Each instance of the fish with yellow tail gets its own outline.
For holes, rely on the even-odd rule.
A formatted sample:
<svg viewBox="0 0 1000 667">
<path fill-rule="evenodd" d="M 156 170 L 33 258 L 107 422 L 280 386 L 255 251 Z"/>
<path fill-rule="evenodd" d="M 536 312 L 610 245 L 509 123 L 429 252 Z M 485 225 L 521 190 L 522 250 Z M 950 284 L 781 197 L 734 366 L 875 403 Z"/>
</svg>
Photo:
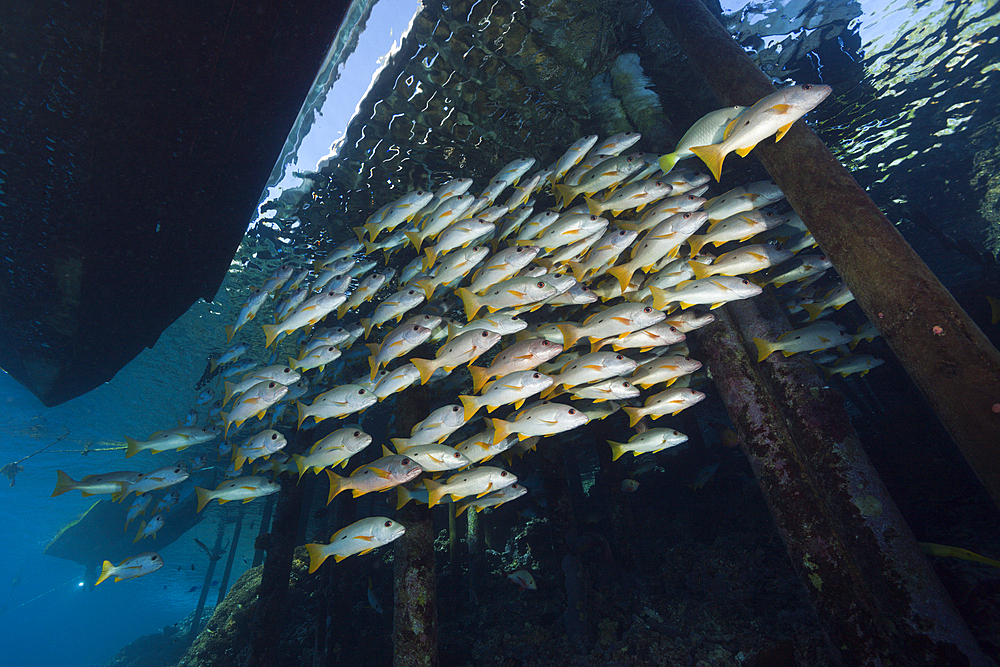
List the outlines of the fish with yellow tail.
<svg viewBox="0 0 1000 667">
<path fill-rule="evenodd" d="M 613 156 L 601 162 L 583 175 L 578 184 L 572 185 L 567 183 L 555 186 L 557 199 L 561 198 L 560 207 L 565 208 L 580 194 L 591 195 L 608 188 L 613 188 L 648 165 L 648 155 L 639 153 L 622 156 Z"/>
<path fill-rule="evenodd" d="M 142 521 L 133 543 L 135 543 L 147 537 L 152 537 L 155 539 L 157 531 L 165 525 L 165 518 L 162 514 L 158 514 L 151 518 L 149 522 Z"/>
<path fill-rule="evenodd" d="M 225 424 L 225 434 L 228 438 L 228 431 L 231 425 L 235 424 L 238 428 L 249 418 L 255 416 L 259 419 L 263 419 L 264 415 L 268 409 L 280 401 L 289 391 L 288 387 L 275 381 L 263 380 L 244 392 L 236 401 L 232 410 L 228 413 L 222 412 L 221 416 Z"/>
<path fill-rule="evenodd" d="M 57 483 L 51 497 L 54 497 L 70 491 L 76 490 L 81 491 L 83 497 L 101 494 L 119 494 L 123 487 L 136 482 L 141 475 L 137 472 L 131 471 L 119 471 L 85 476 L 81 480 L 77 481 L 61 470 L 57 470 Z"/>
<path fill-rule="evenodd" d="M 373 437 L 356 427 L 346 427 L 337 430 L 314 444 L 306 456 L 302 456 L 295 454 L 291 455 L 298 469 L 300 479 L 310 470 L 317 474 L 326 467 L 334 467 L 339 464 L 346 467 L 347 463 L 352 456 L 368 447 L 372 443 Z"/>
<path fill-rule="evenodd" d="M 472 462 L 454 448 L 440 443 L 433 443 L 410 447 L 405 450 L 405 455 L 410 457 L 426 472 L 448 472 L 471 466 Z M 384 448 L 384 452 L 391 454 L 388 448 Z"/>
<path fill-rule="evenodd" d="M 251 346 L 247 343 L 239 343 L 231 346 L 226 350 L 220 354 L 218 358 L 214 357 L 210 357 L 210 371 L 214 373 L 216 369 L 220 366 L 230 363 L 234 361 L 250 350 Z"/>
<path fill-rule="evenodd" d="M 874 368 L 884 363 L 884 360 L 875 357 L 870 355 L 851 355 L 839 359 L 830 365 L 821 365 L 820 367 L 830 375 L 838 374 L 844 377 L 856 373 L 860 373 L 862 377 Z"/>
<path fill-rule="evenodd" d="M 240 501 L 248 503 L 255 499 L 275 493 L 280 490 L 280 484 L 261 476 L 246 476 L 222 482 L 214 491 L 195 486 L 197 501 L 197 512 L 201 512 L 207 504 L 213 500 L 218 500 L 220 504 L 232 501 Z"/>
<path fill-rule="evenodd" d="M 721 195 L 708 200 L 704 203 L 704 210 L 708 214 L 710 222 L 716 222 L 749 210 L 757 209 L 784 199 L 784 193 L 774 180 L 765 180 L 752 183 L 732 189 Z"/>
<path fill-rule="evenodd" d="M 517 409 L 529 398 L 538 394 L 553 384 L 553 377 L 531 370 L 524 370 L 507 374 L 492 383 L 482 396 L 459 395 L 464 411 L 464 418 L 467 423 L 482 407 L 486 407 L 488 412 L 492 412 L 495 408 L 513 403 Z"/>
<path fill-rule="evenodd" d="M 516 434 L 519 440 L 523 440 L 533 436 L 543 437 L 568 431 L 584 425 L 590 420 L 582 411 L 565 404 L 545 401 L 540 404 L 521 411 L 513 421 L 507 421 L 496 418 L 492 419 L 494 443 L 498 443 L 509 435 Z"/>
<path fill-rule="evenodd" d="M 447 404 L 430 413 L 425 419 L 413 426 L 409 438 L 393 438 L 391 442 L 398 452 L 402 453 L 412 447 L 421 445 L 444 442 L 451 434 L 463 426 L 468 420 L 463 418 L 463 410 L 459 405 Z"/>
<path fill-rule="evenodd" d="M 607 273 L 617 279 L 623 293 L 631 281 L 636 270 L 649 272 L 664 258 L 675 256 L 682 245 L 703 225 L 707 218 L 704 212 L 696 211 L 675 214 L 662 221 L 648 231 L 634 245 L 629 261 L 621 265 L 608 269 Z"/>
<path fill-rule="evenodd" d="M 478 329 L 460 334 L 442 346 L 434 359 L 423 359 L 415 358 L 410 361 L 419 371 L 421 384 L 427 384 L 437 369 L 442 368 L 447 374 L 464 363 L 472 362 L 491 348 L 501 339 L 500 334 L 486 330 Z"/>
<path fill-rule="evenodd" d="M 667 414 L 675 415 L 687 408 L 701 401 L 706 397 L 704 393 L 688 388 L 671 388 L 650 397 L 645 402 L 643 406 L 638 408 L 626 407 L 622 409 L 629 415 L 630 427 L 634 427 L 645 416 L 655 419 Z"/>
<path fill-rule="evenodd" d="M 471 195 L 457 195 L 444 200 L 424 219 L 422 228 L 417 231 L 405 231 L 405 236 L 419 253 L 424 242 L 439 235 L 452 224 L 462 218 L 475 202 L 475 198 Z"/>
<path fill-rule="evenodd" d="M 752 298 L 762 293 L 763 289 L 744 278 L 727 276 L 714 276 L 716 277 L 681 282 L 675 287 L 667 290 L 651 287 L 654 308 L 665 309 L 672 304 L 678 303 L 682 309 L 694 305 L 709 305 L 710 309 L 714 309 L 730 301 Z"/>
<path fill-rule="evenodd" d="M 422 468 L 409 456 L 396 454 L 383 457 L 366 465 L 361 466 L 352 472 L 350 476 L 343 477 L 334 473 L 329 469 L 325 469 L 330 481 L 328 504 L 342 491 L 348 490 L 352 492 L 353 497 L 358 497 L 367 493 L 384 491 L 414 479 L 421 474 Z"/>
<path fill-rule="evenodd" d="M 329 345 L 315 348 L 303 354 L 297 359 L 289 356 L 289 367 L 302 370 L 310 370 L 314 368 L 319 368 L 321 373 L 327 365 L 340 358 L 342 352 L 337 346 Z"/>
<path fill-rule="evenodd" d="M 763 270 L 782 263 L 794 255 L 791 251 L 782 249 L 770 244 L 757 244 L 745 246 L 718 256 L 711 264 L 693 260 L 688 262 L 693 271 L 695 279 L 702 279 L 718 275 L 733 276 L 739 276 Z"/>
<path fill-rule="evenodd" d="M 597 351 L 569 361 L 559 369 L 559 373 L 553 376 L 551 385 L 542 394 L 542 398 L 558 395 L 561 387 L 570 388 L 628 374 L 635 370 L 638 366 L 637 362 L 622 355 L 611 352 L 603 352 Z"/>
<path fill-rule="evenodd" d="M 188 470 L 182 465 L 165 466 L 139 475 L 133 483 L 122 483 L 121 491 L 114 494 L 112 499 L 116 502 L 120 502 L 133 492 L 140 493 L 162 489 L 185 481 L 189 476 Z"/>
<path fill-rule="evenodd" d="M 348 298 L 342 293 L 327 290 L 307 299 L 281 323 L 263 325 L 266 340 L 265 347 L 270 347 L 277 339 L 279 335 L 293 332 L 301 328 L 313 326 L 342 304 Z"/>
<path fill-rule="evenodd" d="M 671 345 L 684 341 L 687 336 L 666 321 L 661 322 L 619 338 L 602 340 L 597 346 L 597 350 L 609 342 L 612 349 L 617 352 L 626 349 L 633 349 L 638 348 L 641 353 L 654 348 Z"/>
<path fill-rule="evenodd" d="M 264 429 L 236 447 L 234 453 L 234 465 L 238 470 L 248 461 L 252 462 L 258 459 L 267 457 L 284 448 L 287 444 L 287 440 L 284 435 L 272 429 Z"/>
<path fill-rule="evenodd" d="M 797 329 L 793 329 L 781 335 L 777 341 L 768 341 L 754 336 L 753 341 L 758 351 L 758 362 L 762 361 L 774 352 L 779 351 L 787 357 L 800 352 L 815 352 L 843 345 L 852 341 L 853 337 L 849 334 L 844 333 L 841 326 L 831 322 L 819 322 Z"/>
<path fill-rule="evenodd" d="M 412 220 L 434 197 L 433 193 L 420 190 L 407 193 L 394 202 L 382 208 L 370 217 L 359 234 L 359 241 L 364 232 L 368 233 L 370 240 L 374 242 L 380 233 L 387 230 L 391 231 L 404 222 Z"/>
<path fill-rule="evenodd" d="M 209 442 L 222 433 L 220 428 L 210 425 L 202 427 L 190 426 L 179 427 L 153 433 L 147 441 L 138 441 L 128 436 L 124 437 L 128 445 L 126 453 L 126 459 L 142 451 L 147 450 L 154 454 L 169 450 L 182 450 L 193 445 Z"/>
<path fill-rule="evenodd" d="M 394 319 L 399 323 L 407 312 L 420 305 L 426 299 L 422 291 L 414 288 L 400 290 L 385 298 L 376 308 L 371 318 L 364 318 L 360 320 L 365 329 L 365 339 L 369 336 L 372 329 Z"/>
<path fill-rule="evenodd" d="M 234 324 L 225 326 L 225 330 L 227 337 L 227 343 L 231 342 L 234 336 L 242 327 L 255 318 L 256 314 L 266 301 L 269 295 L 267 291 L 257 288 L 251 294 L 242 306 L 240 311 Z"/>
<path fill-rule="evenodd" d="M 602 200 L 595 200 L 585 195 L 585 200 L 591 215 L 601 215 L 606 211 L 610 211 L 614 217 L 626 210 L 634 209 L 639 213 L 647 206 L 669 195 L 673 189 L 673 185 L 668 182 L 657 179 L 649 179 L 631 183 L 617 190 L 609 196 Z"/>
<path fill-rule="evenodd" d="M 482 217 L 461 220 L 452 224 L 439 235 L 436 245 L 425 248 L 424 271 L 428 270 L 443 256 L 457 249 L 475 245 L 478 240 L 491 234 L 496 230 L 495 224 Z"/>
<path fill-rule="evenodd" d="M 305 547 L 310 559 L 309 574 L 314 573 L 326 559 L 332 556 L 337 563 L 352 555 L 362 555 L 390 543 L 403 535 L 405 531 L 404 526 L 386 517 L 375 516 L 359 520 L 338 531 L 332 536 L 329 544 L 308 543 Z"/>
<path fill-rule="evenodd" d="M 354 291 L 349 298 L 341 302 L 337 307 L 337 315 L 338 319 L 343 319 L 347 312 L 357 308 L 364 303 L 374 298 L 377 292 L 384 286 L 387 281 L 386 274 L 373 273 L 365 277 Z"/>
<path fill-rule="evenodd" d="M 530 263 L 540 253 L 540 248 L 533 245 L 517 245 L 501 250 L 490 257 L 476 270 L 472 277 L 472 281 L 468 289 L 472 292 L 478 294 L 503 281 L 511 278 Z"/>
<path fill-rule="evenodd" d="M 225 394 L 222 404 L 226 405 L 233 396 L 242 394 L 262 381 L 273 381 L 286 386 L 290 386 L 301 379 L 301 375 L 289 366 L 277 364 L 252 371 L 244 376 L 239 383 L 225 382 Z"/>
<path fill-rule="evenodd" d="M 725 128 L 724 137 L 721 142 L 698 146 L 691 146 L 690 150 L 704 162 L 718 181 L 721 177 L 723 161 L 728 154 L 735 151 L 740 157 L 744 157 L 761 141 L 774 134 L 778 142 L 788 131 L 793 123 L 821 103 L 833 91 L 829 85 L 802 84 L 790 86 L 764 97 L 729 123 Z"/>
<path fill-rule="evenodd" d="M 623 337 L 633 332 L 653 325 L 665 319 L 665 313 L 644 304 L 624 303 L 591 315 L 580 325 L 569 323 L 561 323 L 556 325 L 562 336 L 564 349 L 569 350 L 581 339 L 586 338 L 594 345 L 605 339 L 612 337 Z"/>
<path fill-rule="evenodd" d="M 825 293 L 819 300 L 812 303 L 804 303 L 802 307 L 809 315 L 809 321 L 811 322 L 822 316 L 823 313 L 828 309 L 838 310 L 855 299 L 853 294 L 846 284 L 840 283 Z"/>
<path fill-rule="evenodd" d="M 705 234 L 692 236 L 687 240 L 692 255 L 697 255 L 706 244 L 718 246 L 731 241 L 745 241 L 760 233 L 777 227 L 786 221 L 788 217 L 765 211 L 752 210 L 731 216 L 711 225 Z M 702 213 L 707 217 L 707 213 Z"/>
<path fill-rule="evenodd" d="M 917 542 L 924 554 L 942 557 L 950 557 L 962 559 L 967 561 L 986 565 L 1000 569 L 1000 561 L 983 556 L 963 548 L 933 543 Z"/>
<path fill-rule="evenodd" d="M 682 444 L 688 440 L 688 436 L 673 429 L 659 428 L 654 428 L 635 435 L 624 443 L 608 440 L 612 450 L 613 461 L 628 453 L 638 456 L 645 453 L 653 453 Z"/>
<path fill-rule="evenodd" d="M 445 496 L 450 496 L 453 500 L 457 501 L 470 496 L 482 497 L 492 492 L 517 482 L 516 475 L 501 468 L 489 466 L 480 466 L 457 473 L 451 476 L 444 482 L 438 482 L 425 478 L 423 481 L 428 493 L 428 506 L 432 507 L 442 501 Z"/>
<path fill-rule="evenodd" d="M 669 387 L 679 378 L 699 370 L 702 366 L 701 362 L 686 356 L 678 355 L 669 355 L 671 356 L 658 357 L 640 366 L 631 377 L 631 381 L 636 385 L 646 389 L 657 384 L 664 383 Z"/>
<path fill-rule="evenodd" d="M 432 299 L 436 291 L 441 287 L 457 283 L 482 262 L 489 253 L 489 247 L 476 245 L 461 249 L 448 255 L 433 268 L 433 274 L 430 278 L 415 281 L 415 285 L 422 290 L 428 300 Z"/>
<path fill-rule="evenodd" d="M 159 570 L 164 564 L 161 558 L 156 552 L 146 552 L 124 560 L 116 566 L 106 559 L 103 563 L 102 571 L 94 586 L 98 585 L 108 578 L 113 576 L 116 582 L 143 576 Z"/>
<path fill-rule="evenodd" d="M 462 300 L 466 315 L 467 321 L 472 321 L 479 310 L 485 307 L 490 314 L 506 308 L 527 308 L 534 311 L 543 305 L 544 301 L 558 294 L 560 289 L 545 280 L 526 276 L 513 278 L 497 283 L 480 296 L 465 288 L 460 288 L 455 292 Z"/>
<path fill-rule="evenodd" d="M 569 391 L 574 398 L 593 400 L 596 403 L 612 400 L 623 400 L 631 398 L 637 398 L 640 394 L 640 390 L 630 382 L 618 377 L 588 385 L 574 387 Z"/>
<path fill-rule="evenodd" d="M 672 152 L 660 157 L 658 161 L 659 167 L 665 174 L 670 172 L 677 162 L 694 155 L 691 150 L 691 146 L 700 146 L 714 144 L 723 140 L 727 126 L 748 108 L 740 106 L 731 106 L 708 113 L 693 124 L 682 137 Z"/>
<path fill-rule="evenodd" d="M 456 507 L 456 516 L 461 516 L 467 509 L 471 509 L 478 513 L 488 508 L 495 507 L 511 501 L 524 495 L 527 493 L 527 489 L 516 482 L 492 492 L 484 496 L 460 502 Z"/>
<path fill-rule="evenodd" d="M 374 380 L 380 368 L 394 359 L 401 357 L 425 342 L 432 336 L 432 330 L 417 324 L 409 325 L 403 324 L 384 336 L 380 344 L 367 344 L 371 353 L 369 357 L 370 377 Z"/>
<path fill-rule="evenodd" d="M 298 428 L 301 428 L 306 418 L 313 417 L 317 423 L 328 418 L 339 418 L 364 410 L 377 402 L 377 398 L 374 393 L 356 384 L 347 384 L 338 386 L 316 397 L 311 405 L 307 405 L 301 402 L 297 402 L 298 412 Z"/>
</svg>

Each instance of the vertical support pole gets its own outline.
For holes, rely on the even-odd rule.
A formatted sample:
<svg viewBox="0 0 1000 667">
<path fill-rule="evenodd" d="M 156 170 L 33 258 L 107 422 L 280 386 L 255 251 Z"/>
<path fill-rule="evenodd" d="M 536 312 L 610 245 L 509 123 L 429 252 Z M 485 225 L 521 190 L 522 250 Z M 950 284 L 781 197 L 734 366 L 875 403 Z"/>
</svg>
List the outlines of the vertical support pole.
<svg viewBox="0 0 1000 667">
<path fill-rule="evenodd" d="M 483 551 L 481 541 L 481 519 L 478 513 L 471 509 L 464 513 L 467 518 L 467 538 L 468 564 L 467 577 L 469 601 L 473 607 L 479 605 L 478 592 L 478 583 L 482 581 L 483 565 Z"/>
<path fill-rule="evenodd" d="M 394 542 L 394 586 L 393 667 L 435 667 L 439 664 L 433 519 L 430 507 L 411 502 L 396 512 L 396 518 L 406 529 L 405 534 Z M 398 397 L 396 420 L 397 431 L 406 435 L 427 412 L 426 396 L 411 392 L 405 392 Z"/>
<path fill-rule="evenodd" d="M 220 584 L 217 601 L 217 605 L 222 603 L 226 595 L 231 574 L 241 534 L 244 513 L 241 510 L 237 515 L 232 537 L 230 541 L 228 555 L 223 577 Z"/>
<path fill-rule="evenodd" d="M 272 514 L 275 501 L 274 495 L 269 495 L 265 500 L 265 504 L 263 509 L 257 536 L 255 543 L 255 552 L 251 567 L 257 567 L 263 562 L 266 550 L 257 546 L 263 543 L 269 533 Z"/>
<path fill-rule="evenodd" d="M 188 638 L 188 644 L 193 643 L 201 624 L 201 620 L 206 602 L 210 586 L 219 557 L 218 555 L 221 549 L 221 544 L 225 525 L 224 521 L 220 521 L 217 527 L 217 532 L 216 537 L 205 578 L 189 633 Z"/>
</svg>

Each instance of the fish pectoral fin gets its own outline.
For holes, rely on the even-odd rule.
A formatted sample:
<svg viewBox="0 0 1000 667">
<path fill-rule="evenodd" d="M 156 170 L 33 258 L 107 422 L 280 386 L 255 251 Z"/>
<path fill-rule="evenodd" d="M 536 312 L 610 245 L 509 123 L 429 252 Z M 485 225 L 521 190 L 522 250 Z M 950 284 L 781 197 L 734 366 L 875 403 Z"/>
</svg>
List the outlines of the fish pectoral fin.
<svg viewBox="0 0 1000 667">
<path fill-rule="evenodd" d="M 492 491 L 493 487 L 493 486 L 492 482 L 490 482 L 485 490 L 475 497 L 480 498 L 488 494 Z"/>
<path fill-rule="evenodd" d="M 778 114 L 786 114 L 791 112 L 793 108 L 791 105 L 785 104 L 775 104 L 769 109 Z"/>
<path fill-rule="evenodd" d="M 390 477 L 390 473 L 387 471 L 375 468 L 370 468 L 371 471 L 379 477 L 383 479 L 387 479 Z"/>
</svg>

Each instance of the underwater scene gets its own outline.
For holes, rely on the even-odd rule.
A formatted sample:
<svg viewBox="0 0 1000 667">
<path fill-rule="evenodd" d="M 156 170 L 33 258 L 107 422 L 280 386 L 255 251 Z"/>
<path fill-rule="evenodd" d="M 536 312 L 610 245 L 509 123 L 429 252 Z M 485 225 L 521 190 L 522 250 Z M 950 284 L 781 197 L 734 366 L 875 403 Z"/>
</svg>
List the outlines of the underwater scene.
<svg viewBox="0 0 1000 667">
<path fill-rule="evenodd" d="M 157 22 L 137 8 L 69 2 L 50 14 L 19 0 L 0 28 L 10 82 L 10 96 L 0 106 L 0 247 L 5 275 L 0 291 L 0 625 L 5 665 L 21 667 L 375 667 L 993 665 L 1000 663 L 1000 218 L 1000 3 L 939 0 L 356 0 L 350 3 L 218 3 L 165 11 Z M 203 124 L 164 143 L 172 168 L 159 171 L 127 156 L 155 155 L 114 123 L 84 128 L 65 110 L 59 125 L 121 153 L 121 202 L 95 195 L 60 213 L 58 192 L 98 182 L 86 147 L 20 141 L 31 126 L 78 102 L 90 115 L 135 114 L 137 134 L 149 135 L 189 110 L 183 90 L 193 88 L 232 131 Z M 125 67 L 147 80 L 163 64 L 136 39 L 121 48 L 115 34 L 190 32 L 210 56 L 179 55 L 164 92 L 124 104 L 80 93 L 68 34 L 84 35 L 100 53 L 82 69 L 112 87 Z M 128 230 L 91 225 L 87 205 L 127 221 Z M 33 147 L 44 171 L 17 168 L 18 148 Z M 218 162 L 216 172 L 189 167 L 195 145 Z M 225 109 L 215 90 L 247 95 L 246 105 Z M 39 187 L 30 217 L 15 197 Z M 183 249 L 164 257 L 153 249 L 166 236 Z M 130 179 L 150 200 L 126 202 Z M 131 279 L 125 256 L 150 272 Z M 268 128 L 257 146 L 246 129 Z"/>
</svg>

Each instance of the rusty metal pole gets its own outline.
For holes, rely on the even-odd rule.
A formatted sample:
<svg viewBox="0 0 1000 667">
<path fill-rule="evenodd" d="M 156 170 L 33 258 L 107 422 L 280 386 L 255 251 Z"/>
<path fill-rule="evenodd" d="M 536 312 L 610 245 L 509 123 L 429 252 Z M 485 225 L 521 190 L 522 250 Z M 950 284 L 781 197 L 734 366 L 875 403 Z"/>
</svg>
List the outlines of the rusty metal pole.
<svg viewBox="0 0 1000 667">
<path fill-rule="evenodd" d="M 784 192 L 856 298 L 858 303 L 880 332 L 962 452 L 995 503 L 1000 507 L 1000 390 L 1000 354 L 847 171 L 806 124 L 797 121 L 779 143 L 767 138 L 752 151 Z M 775 90 L 770 81 L 699 0 L 651 0 L 652 5 L 723 105 L 750 105 Z"/>
<path fill-rule="evenodd" d="M 759 374 L 781 410 L 781 416 L 793 439 L 796 453 L 822 502 L 822 510 L 835 528 L 853 567 L 864 581 L 864 594 L 878 610 L 880 619 L 892 619 L 884 627 L 909 660 L 921 665 L 989 664 L 919 547 L 915 538 L 868 458 L 844 406 L 844 397 L 828 385 L 805 355 L 784 356 L 775 353 L 756 366 Z M 755 350 L 752 337 L 773 340 L 792 327 L 785 310 L 769 293 L 754 299 L 728 304 L 727 309 L 752 355 Z"/>
</svg>

